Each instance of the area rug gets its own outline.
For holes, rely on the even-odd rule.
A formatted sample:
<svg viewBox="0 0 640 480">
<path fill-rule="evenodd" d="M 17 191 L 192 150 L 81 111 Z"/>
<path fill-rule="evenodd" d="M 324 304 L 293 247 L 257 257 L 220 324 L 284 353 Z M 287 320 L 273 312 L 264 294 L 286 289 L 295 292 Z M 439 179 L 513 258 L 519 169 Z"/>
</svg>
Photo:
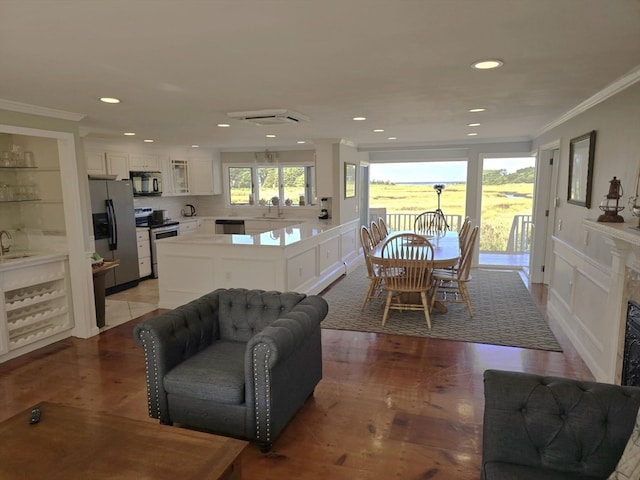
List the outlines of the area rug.
<svg viewBox="0 0 640 480">
<path fill-rule="evenodd" d="M 474 269 L 468 287 L 475 316 L 470 318 L 465 304 L 447 303 L 448 313 L 439 313 L 434 310 L 431 314 L 432 329 L 428 330 L 423 313 L 418 311 L 390 311 L 386 326 L 381 325 L 384 301 L 383 297 L 369 301 L 363 312 L 360 306 L 369 285 L 365 267 L 361 266 L 335 284 L 324 296 L 329 305 L 329 313 L 321 328 L 413 336 L 554 351 L 562 350 L 517 272 L 509 271 Z"/>
</svg>

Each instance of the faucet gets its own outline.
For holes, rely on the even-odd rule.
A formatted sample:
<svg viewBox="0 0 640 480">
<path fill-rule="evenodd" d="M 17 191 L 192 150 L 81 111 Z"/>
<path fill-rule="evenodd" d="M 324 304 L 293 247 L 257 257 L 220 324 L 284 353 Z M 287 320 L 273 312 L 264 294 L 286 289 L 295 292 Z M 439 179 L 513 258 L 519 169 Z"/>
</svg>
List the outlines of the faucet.
<svg viewBox="0 0 640 480">
<path fill-rule="evenodd" d="M 277 218 L 281 218 L 283 216 L 283 212 L 281 211 L 281 207 L 279 199 L 274 202 L 274 200 L 278 198 L 277 197 L 273 197 L 267 204 L 268 208 L 267 215 L 265 215 L 269 218 L 274 218 L 276 217 L 271 217 L 271 207 L 274 206 L 277 208 Z"/>
<path fill-rule="evenodd" d="M 6 236 L 8 240 L 12 239 L 12 238 L 11 234 L 7 231 L 6 230 L 2 230 L 1 232 L 0 230 L 0 256 L 3 254 L 8 253 L 10 249 L 10 245 L 6 246 L 4 244 L 2 241 L 2 236 Z"/>
</svg>

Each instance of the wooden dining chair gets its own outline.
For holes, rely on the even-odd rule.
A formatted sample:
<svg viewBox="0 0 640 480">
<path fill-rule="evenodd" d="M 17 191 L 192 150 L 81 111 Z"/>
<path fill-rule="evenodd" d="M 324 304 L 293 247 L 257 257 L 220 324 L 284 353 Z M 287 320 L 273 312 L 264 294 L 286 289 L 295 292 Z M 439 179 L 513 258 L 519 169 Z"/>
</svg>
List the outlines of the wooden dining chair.
<svg viewBox="0 0 640 480">
<path fill-rule="evenodd" d="M 469 216 L 467 216 L 464 221 L 460 229 L 459 234 L 459 240 L 461 252 L 464 251 L 466 242 L 468 240 L 468 236 L 471 228 L 471 221 Z"/>
<path fill-rule="evenodd" d="M 436 301 L 443 302 L 466 303 L 470 316 L 473 317 L 473 311 L 470 297 L 467 288 L 467 283 L 472 280 L 470 270 L 473 257 L 473 251 L 477 238 L 479 227 L 476 226 L 471 229 L 457 269 L 434 269 L 432 273 L 433 285 L 430 302 L 430 309 L 432 309 Z"/>
<path fill-rule="evenodd" d="M 387 293 L 382 322 L 383 327 L 387 320 L 390 309 L 401 310 L 420 310 L 424 312 L 427 327 L 431 330 L 431 324 L 427 294 L 431 284 L 431 272 L 433 268 L 434 251 L 433 246 L 420 235 L 409 233 L 391 236 L 382 247 L 382 257 L 374 259 L 384 280 L 382 286 Z"/>
<path fill-rule="evenodd" d="M 386 222 L 383 217 L 379 217 L 378 220 L 378 225 L 381 235 L 381 237 L 384 241 L 389 234 L 389 230 L 387 225 Z"/>
<path fill-rule="evenodd" d="M 368 228 L 363 225 L 360 230 L 360 239 L 363 250 L 364 258 L 367 269 L 367 275 L 369 279 L 369 286 L 362 304 L 361 310 L 363 311 L 368 301 L 380 295 L 381 291 L 381 287 L 383 279 L 379 273 L 377 266 L 373 264 L 372 260 L 369 256 L 369 252 L 375 247 L 374 241 Z"/>
<path fill-rule="evenodd" d="M 370 232 L 373 239 L 375 245 L 379 244 L 383 237 L 382 236 L 380 229 L 378 225 L 375 221 L 372 221 L 370 227 Z"/>
<path fill-rule="evenodd" d="M 446 220 L 441 212 L 437 211 L 425 211 L 417 216 L 414 222 L 414 233 L 424 234 L 441 232 L 445 232 L 448 228 Z"/>
</svg>

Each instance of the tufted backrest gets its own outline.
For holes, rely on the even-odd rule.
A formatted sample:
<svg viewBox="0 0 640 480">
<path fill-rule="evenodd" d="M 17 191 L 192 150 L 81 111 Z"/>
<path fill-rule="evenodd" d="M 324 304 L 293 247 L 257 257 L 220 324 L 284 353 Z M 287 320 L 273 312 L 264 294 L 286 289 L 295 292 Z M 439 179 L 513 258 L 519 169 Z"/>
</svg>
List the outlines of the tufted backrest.
<svg viewBox="0 0 640 480">
<path fill-rule="evenodd" d="M 483 465 L 488 462 L 500 462 L 524 465 L 574 473 L 580 475 L 606 478 L 615 467 L 629 438 L 640 403 L 640 388 L 630 387 L 513 372 L 487 370 L 484 374 L 485 402 L 483 433 Z"/>
<path fill-rule="evenodd" d="M 286 292 L 282 293 L 274 291 L 252 290 L 237 288 L 225 290 L 221 289 L 214 292 L 218 294 L 218 316 L 220 332 L 220 339 L 226 340 L 247 342 L 255 334 L 295 307 L 306 295 L 293 292 Z"/>
</svg>

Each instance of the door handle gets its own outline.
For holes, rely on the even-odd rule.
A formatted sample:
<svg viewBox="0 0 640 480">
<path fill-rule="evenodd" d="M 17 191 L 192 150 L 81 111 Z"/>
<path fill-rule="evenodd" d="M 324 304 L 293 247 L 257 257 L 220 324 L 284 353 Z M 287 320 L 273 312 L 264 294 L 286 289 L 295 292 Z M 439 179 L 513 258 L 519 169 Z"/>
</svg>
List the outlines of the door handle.
<svg viewBox="0 0 640 480">
<path fill-rule="evenodd" d="M 107 215 L 109 227 L 109 250 L 117 250 L 118 237 L 117 230 L 117 221 L 114 208 L 112 199 L 106 199 Z"/>
</svg>

